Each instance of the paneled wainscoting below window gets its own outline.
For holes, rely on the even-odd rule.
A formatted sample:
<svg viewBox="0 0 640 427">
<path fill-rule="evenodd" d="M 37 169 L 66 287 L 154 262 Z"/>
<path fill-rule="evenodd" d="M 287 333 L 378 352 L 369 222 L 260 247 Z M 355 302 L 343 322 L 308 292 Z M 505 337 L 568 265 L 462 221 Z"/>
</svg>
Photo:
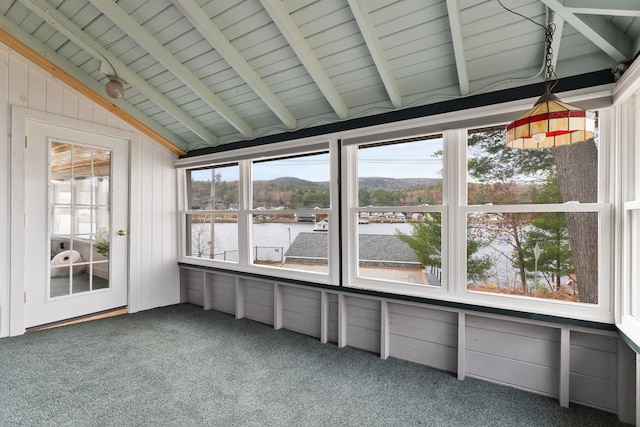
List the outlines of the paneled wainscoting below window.
<svg viewBox="0 0 640 427">
<path fill-rule="evenodd" d="M 454 373 L 461 381 L 467 376 L 505 385 L 558 399 L 560 405 L 580 404 L 615 413 L 625 422 L 635 423 L 635 354 L 614 331 L 488 313 L 352 293 L 346 288 L 334 289 L 318 288 L 201 269 L 197 267 L 181 266 L 182 301 L 231 314 L 239 319 L 244 318 L 316 337 L 323 343 L 335 343 L 339 347 L 349 346 L 369 351 L 383 358 L 392 357 L 411 361 Z"/>
</svg>

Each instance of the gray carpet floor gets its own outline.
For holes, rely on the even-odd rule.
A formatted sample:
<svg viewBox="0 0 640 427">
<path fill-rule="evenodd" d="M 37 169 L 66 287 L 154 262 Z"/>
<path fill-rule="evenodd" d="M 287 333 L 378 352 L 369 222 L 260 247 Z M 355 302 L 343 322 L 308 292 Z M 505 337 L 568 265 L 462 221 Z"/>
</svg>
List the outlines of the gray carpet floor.
<svg viewBox="0 0 640 427">
<path fill-rule="evenodd" d="M 275 331 L 269 326 L 248 320 L 235 320 L 232 316 L 188 304 L 173 306 L 27 334 L 19 337 L 0 339 L 0 426 L 26 425 L 35 426 L 151 426 L 418 426 L 621 426 L 615 415 L 576 405 L 562 409 L 556 400 L 469 378 L 459 382 L 453 374 L 393 358 L 382 360 L 375 354 L 351 348 L 338 349 L 334 344 L 321 344 L 317 339 L 285 330 Z"/>
</svg>

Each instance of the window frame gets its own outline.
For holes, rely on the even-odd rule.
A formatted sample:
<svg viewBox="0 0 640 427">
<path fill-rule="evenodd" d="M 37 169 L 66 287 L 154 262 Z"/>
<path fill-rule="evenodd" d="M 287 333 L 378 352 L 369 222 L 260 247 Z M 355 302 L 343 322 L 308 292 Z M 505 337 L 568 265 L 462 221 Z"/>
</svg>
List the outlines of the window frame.
<svg viewBox="0 0 640 427">
<path fill-rule="evenodd" d="M 281 274 L 277 273 L 281 271 L 288 272 L 293 272 L 291 277 L 298 278 L 298 274 L 309 274 L 320 277 L 325 276 L 331 277 L 332 269 L 332 265 L 337 262 L 337 257 L 332 257 L 332 250 L 331 239 L 328 239 L 327 256 L 328 254 L 328 273 L 319 273 L 303 270 L 279 268 L 268 265 L 255 264 L 254 253 L 251 249 L 255 247 L 253 236 L 253 216 L 258 215 L 296 215 L 302 213 L 308 213 L 309 209 L 302 208 L 288 209 L 261 209 L 254 207 L 253 192 L 253 164 L 257 162 L 263 162 L 293 157 L 304 157 L 315 154 L 321 154 L 326 152 L 329 156 L 329 174 L 330 206 L 327 208 L 321 208 L 314 210 L 314 214 L 326 214 L 328 218 L 329 223 L 337 224 L 337 217 L 334 213 L 336 204 L 334 199 L 337 191 L 333 191 L 333 183 L 331 170 L 332 160 L 331 151 L 328 146 L 325 151 L 304 151 L 293 154 L 270 156 L 265 156 L 258 159 L 252 159 L 246 160 L 245 168 L 248 169 L 250 177 L 247 182 L 246 193 L 248 197 L 246 208 L 247 231 L 249 236 L 249 248 L 248 257 L 246 261 L 248 265 L 273 272 L 276 276 Z M 289 273 L 285 273 L 285 276 L 289 276 Z M 337 234 L 334 230 L 333 234 Z"/>
<path fill-rule="evenodd" d="M 330 227 L 330 273 L 325 280 L 308 273 L 253 266 L 244 259 L 235 267 L 227 265 L 214 265 L 221 269 L 261 275 L 276 280 L 280 278 L 291 279 L 312 285 L 336 285 L 336 291 L 353 289 L 359 292 L 402 299 L 415 297 L 426 302 L 435 301 L 439 304 L 460 304 L 471 307 L 478 306 L 480 310 L 492 309 L 553 316 L 563 318 L 608 323 L 613 323 L 614 262 L 618 263 L 620 256 L 613 256 L 615 229 L 618 211 L 613 208 L 620 205 L 610 197 L 620 178 L 613 155 L 608 152 L 617 149 L 618 140 L 611 130 L 615 116 L 605 114 L 610 104 L 611 87 L 599 89 L 590 88 L 560 95 L 567 102 L 585 102 L 591 110 L 597 110 L 600 115 L 599 166 L 599 200 L 594 204 L 519 205 L 510 209 L 525 211 L 564 211 L 571 209 L 599 212 L 599 301 L 596 305 L 523 296 L 515 296 L 469 291 L 466 285 L 466 214 L 483 207 L 467 206 L 466 150 L 468 129 L 502 125 L 530 105 L 531 99 L 509 102 L 498 109 L 494 106 L 452 112 L 330 133 L 319 136 L 238 149 L 178 160 L 175 167 L 181 168 L 207 164 L 214 162 L 244 161 L 251 158 L 263 158 L 307 152 L 330 145 L 331 182 L 331 223 L 339 222 L 339 227 Z M 443 278 L 441 287 L 434 287 L 377 280 L 361 280 L 353 275 L 357 268 L 357 230 L 355 212 L 371 209 L 357 206 L 357 186 L 354 182 L 357 162 L 349 151 L 357 150 L 357 145 L 397 140 L 441 133 L 443 140 L 443 205 L 431 206 L 428 210 L 442 212 L 445 237 L 442 248 Z M 250 174 L 245 167 L 241 177 L 244 186 L 250 185 Z M 239 234 L 248 234 L 250 224 L 239 222 Z M 242 218 L 248 218 L 247 209 L 241 210 Z M 185 260 L 181 249 L 181 262 L 189 264 L 191 260 Z M 250 200 L 240 200 L 247 207 Z M 251 189 L 245 188 L 245 194 L 250 194 Z M 491 209 L 506 209 L 502 206 Z M 207 261 L 203 265 L 212 266 Z"/>
<path fill-rule="evenodd" d="M 443 236 L 441 244 L 442 263 L 441 270 L 441 285 L 437 286 L 378 279 L 368 276 L 359 276 L 359 245 L 358 222 L 357 218 L 359 213 L 373 211 L 378 212 L 395 211 L 399 210 L 399 206 L 359 206 L 358 165 L 358 154 L 361 146 L 407 139 L 404 135 L 397 138 L 376 138 L 376 135 L 354 141 L 343 140 L 341 145 L 342 171 L 348 171 L 342 178 L 342 221 L 343 237 L 346 236 L 347 248 L 343 252 L 343 273 L 342 282 L 344 287 L 421 297 L 431 294 L 446 294 L 448 289 L 449 259 L 449 252 L 448 237 L 443 235 L 448 225 L 448 193 L 445 189 L 449 181 L 447 162 L 450 157 L 444 132 L 417 132 L 407 138 L 417 138 L 424 137 L 428 139 L 439 134 L 443 142 L 443 199 L 441 205 L 402 206 L 402 211 L 408 213 L 440 213 Z M 429 294 L 424 293 L 424 287 L 430 289 Z"/>
<path fill-rule="evenodd" d="M 253 205 L 252 165 L 255 160 L 260 162 L 285 157 L 292 157 L 324 152 L 329 152 L 329 173 L 330 207 L 316 211 L 327 214 L 330 222 L 337 223 L 338 197 L 337 180 L 337 156 L 331 154 L 336 151 L 337 140 L 324 137 L 304 140 L 289 141 L 268 146 L 226 151 L 215 155 L 202 156 L 195 162 L 176 162 L 179 176 L 180 251 L 179 258 L 181 263 L 282 278 L 300 281 L 334 285 L 338 284 L 339 259 L 338 254 L 338 227 L 330 227 L 328 234 L 328 273 L 319 273 L 257 264 L 253 262 L 253 249 L 252 221 L 253 215 L 272 215 L 293 214 L 304 209 L 256 209 Z M 188 229 L 187 216 L 194 213 L 229 213 L 229 211 L 211 210 L 190 210 L 184 208 L 189 206 L 189 188 L 188 171 L 195 168 L 223 166 L 231 163 L 238 163 L 239 173 L 238 185 L 239 195 L 239 209 L 232 212 L 238 216 L 238 261 L 234 262 L 187 256 Z"/>
<path fill-rule="evenodd" d="M 640 128 L 636 125 L 640 119 L 640 64 L 634 63 L 627 71 L 614 90 L 614 105 L 609 111 L 612 123 L 610 131 L 611 137 L 619 140 L 619 149 L 616 160 L 616 165 L 621 172 L 616 182 L 618 202 L 621 208 L 616 218 L 616 235 L 618 239 L 616 247 L 616 280 L 615 323 L 627 341 L 636 351 L 640 351 L 640 267 L 638 263 L 640 255 L 640 175 L 637 171 L 640 166 L 640 151 L 637 147 L 640 142 Z"/>
<path fill-rule="evenodd" d="M 610 166 L 609 145 L 602 137 L 599 141 L 598 202 L 592 203 L 523 204 L 511 205 L 467 205 L 467 139 L 470 128 L 461 128 L 440 132 L 431 132 L 443 134 L 443 205 L 431 206 L 423 210 L 442 213 L 442 284 L 438 287 L 358 277 L 357 226 L 354 213 L 371 209 L 358 206 L 357 181 L 357 147 L 373 143 L 393 140 L 393 133 L 386 134 L 384 139 L 376 139 L 374 133 L 369 138 L 361 137 L 352 142 L 342 141 L 342 170 L 350 171 L 342 178 L 343 188 L 342 226 L 347 238 L 347 248 L 343 254 L 343 274 L 342 283 L 345 288 L 352 288 L 431 299 L 443 299 L 454 302 L 528 312 L 606 322 L 610 322 L 613 315 L 612 307 L 611 240 L 604 237 L 612 234 L 612 205 L 609 201 L 609 177 Z M 598 245 L 598 304 L 589 304 L 525 296 L 508 295 L 469 290 L 466 284 L 466 223 L 468 214 L 474 212 L 597 212 L 599 216 Z M 409 129 L 403 128 L 398 139 L 425 135 L 419 128 L 412 135 Z M 376 211 L 388 207 L 376 207 Z M 412 211 L 404 206 L 403 211 Z M 489 126 L 501 125 L 495 123 Z"/>
<path fill-rule="evenodd" d="M 187 240 L 187 236 L 193 236 L 189 231 L 191 228 L 193 223 L 185 219 L 190 215 L 212 215 L 212 223 L 216 214 L 229 214 L 230 210 L 210 209 L 191 209 L 191 188 L 188 186 L 191 181 L 190 177 L 193 170 L 200 170 L 208 166 L 214 168 L 234 166 L 238 166 L 238 172 L 240 172 L 240 166 L 238 162 L 232 162 L 234 163 L 215 164 L 193 168 L 189 168 L 185 169 L 185 194 L 186 200 L 184 205 L 188 208 L 183 211 L 182 215 L 184 219 L 182 222 L 185 227 L 184 239 L 185 251 L 180 253 L 182 256 L 189 259 L 208 259 L 199 256 L 187 255 L 191 251 L 188 247 Z M 223 262 L 226 264 L 237 264 L 238 261 L 225 261 L 215 260 L 218 262 Z M 238 193 L 240 193 L 240 179 L 238 185 Z M 237 211 L 233 213 L 237 216 Z M 207 258 L 213 260 L 216 258 Z"/>
<path fill-rule="evenodd" d="M 458 207 L 460 219 L 466 231 L 466 218 L 469 213 L 481 213 L 520 212 L 524 213 L 567 212 L 598 212 L 598 304 L 591 304 L 517 295 L 507 295 L 466 289 L 466 263 L 459 269 L 460 279 L 458 283 L 460 294 L 466 294 L 471 303 L 507 309 L 513 309 L 565 317 L 574 317 L 597 321 L 610 322 L 613 317 L 613 278 L 611 266 L 613 261 L 612 252 L 612 239 L 608 239 L 604 236 L 613 236 L 613 205 L 610 199 L 610 172 L 612 168 L 610 151 L 611 144 L 607 137 L 598 139 L 598 201 L 591 203 L 568 202 L 564 203 L 495 205 L 468 205 L 467 148 L 467 136 L 470 129 L 465 129 L 464 140 L 461 144 L 464 151 L 460 157 L 463 169 L 458 175 L 461 180 L 459 190 L 461 197 Z M 461 232 L 457 259 L 464 259 L 466 255 L 466 233 Z M 607 127 L 607 120 L 599 110 L 599 132 L 601 136 Z"/>
</svg>

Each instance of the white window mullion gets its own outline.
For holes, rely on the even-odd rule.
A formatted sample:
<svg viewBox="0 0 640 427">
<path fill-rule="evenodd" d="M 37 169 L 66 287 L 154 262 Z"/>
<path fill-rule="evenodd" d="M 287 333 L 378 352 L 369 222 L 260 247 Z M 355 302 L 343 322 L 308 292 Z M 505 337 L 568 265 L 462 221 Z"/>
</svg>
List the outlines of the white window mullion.
<svg viewBox="0 0 640 427">
<path fill-rule="evenodd" d="M 625 315 L 629 314 L 638 318 L 638 305 L 639 307 L 637 279 L 640 269 L 637 262 L 633 262 L 637 259 L 640 242 L 638 238 L 638 211 L 634 210 L 624 216 L 629 220 L 625 235 L 628 239 L 628 243 L 625 247 L 626 251 L 627 262 L 630 267 L 630 271 L 625 271 L 627 275 L 623 289 L 627 291 L 623 293 L 623 298 L 627 300 L 624 308 L 621 314 Z"/>
<path fill-rule="evenodd" d="M 249 160 L 242 160 L 239 163 L 240 174 L 239 172 L 239 198 L 240 204 L 238 214 L 238 260 L 239 266 L 246 266 L 250 265 L 252 257 L 251 242 L 251 233 L 252 227 L 251 216 L 252 200 L 251 177 L 251 164 Z"/>
<path fill-rule="evenodd" d="M 339 274 L 340 270 L 339 266 L 341 261 L 338 256 L 340 244 L 339 237 L 339 226 L 341 219 L 341 214 L 338 209 L 340 205 L 339 200 L 340 190 L 339 185 L 340 181 L 339 152 L 340 148 L 337 139 L 332 139 L 329 144 L 330 158 L 329 157 L 330 177 L 329 181 L 330 191 L 330 208 L 328 212 L 328 218 L 329 224 L 334 224 L 329 226 L 328 247 L 329 276 L 331 284 L 339 284 Z M 347 250 L 346 247 L 342 250 Z"/>
<path fill-rule="evenodd" d="M 341 238 L 346 245 L 343 244 L 342 263 L 342 274 L 341 281 L 344 286 L 349 286 L 352 281 L 356 277 L 358 268 L 358 245 L 357 226 L 353 219 L 356 215 L 357 199 L 357 179 L 358 175 L 357 146 L 351 145 L 342 147 L 341 166 L 342 175 L 341 179 L 342 201 L 342 212 L 340 213 L 342 224 L 342 234 Z"/>
<path fill-rule="evenodd" d="M 640 143 L 640 126 L 636 125 L 640 119 L 640 94 L 637 94 L 633 99 L 632 117 L 625 124 L 625 129 L 630 130 L 631 134 L 629 135 L 624 145 L 629 148 L 630 154 L 628 157 L 632 159 L 632 163 L 628 168 L 627 174 L 625 175 L 632 190 L 626 194 L 633 194 L 633 200 L 640 200 L 640 173 L 636 172 L 637 169 L 640 165 L 640 149 L 635 149 Z"/>
<path fill-rule="evenodd" d="M 617 223 L 616 235 L 620 240 L 616 267 L 621 266 L 622 274 L 617 275 L 616 279 L 615 312 L 616 322 L 620 323 L 624 317 L 637 315 L 638 303 L 635 296 L 636 290 L 634 283 L 637 279 L 638 269 L 634 259 L 638 242 L 637 236 L 637 211 L 640 207 L 638 196 L 640 192 L 640 186 L 638 182 L 638 176 L 635 172 L 635 165 L 640 164 L 640 150 L 634 150 L 635 141 L 640 141 L 635 125 L 636 118 L 640 116 L 640 99 L 635 95 L 631 100 L 611 108 L 610 116 L 615 122 L 613 127 L 617 133 L 621 153 L 614 169 L 622 172 L 616 174 L 617 192 L 618 200 L 611 200 L 617 204 L 623 204 L 624 208 L 616 218 L 622 220 Z"/>
<path fill-rule="evenodd" d="M 468 198 L 467 173 L 467 140 L 468 136 L 467 129 L 461 129 L 457 131 L 455 144 L 456 150 L 456 157 L 452 159 L 450 175 L 456 177 L 452 179 L 456 182 L 452 189 L 457 195 L 457 203 L 451 207 L 455 209 L 454 215 L 456 234 L 454 234 L 456 239 L 454 264 L 455 274 L 456 293 L 464 295 L 467 291 L 466 281 L 467 273 L 467 252 L 466 248 L 467 232 L 467 212 L 465 208 Z"/>
<path fill-rule="evenodd" d="M 614 250 L 614 242 L 612 237 L 614 232 L 614 213 L 611 204 L 602 204 L 599 212 L 599 225 L 600 229 L 598 232 L 598 304 L 610 314 L 610 319 L 614 318 L 614 301 L 615 295 L 614 283 L 615 278 L 611 267 L 615 264 Z M 612 236 L 609 238 L 604 238 L 604 236 Z"/>
<path fill-rule="evenodd" d="M 640 282 L 639 278 L 640 268 L 637 264 L 639 257 L 640 241 L 639 237 L 640 217 L 640 173 L 635 172 L 640 164 L 640 150 L 635 148 L 640 142 L 640 126 L 635 126 L 640 117 L 640 95 L 636 94 L 633 98 L 632 118 L 626 123 L 626 129 L 632 128 L 625 145 L 628 149 L 630 153 L 628 157 L 633 159 L 632 163 L 628 165 L 627 172 L 624 176 L 626 179 L 630 188 L 629 194 L 633 194 L 633 202 L 628 205 L 634 205 L 635 209 L 630 214 L 629 228 L 624 230 L 624 233 L 631 236 L 631 246 L 627 247 L 628 253 L 629 264 L 632 268 L 630 274 L 628 286 L 628 293 L 623 294 L 623 298 L 629 299 L 625 304 L 630 312 L 623 313 L 624 315 L 629 314 L 636 319 L 640 319 L 640 298 L 639 294 Z"/>
<path fill-rule="evenodd" d="M 466 138 L 466 130 L 451 130 L 443 134 L 444 142 L 443 146 L 444 156 L 444 174 L 443 203 L 447 208 L 447 213 L 443 217 L 443 254 L 447 255 L 443 259 L 443 271 L 447 274 L 443 282 L 443 288 L 453 293 L 463 292 L 464 288 L 465 250 L 465 233 L 460 232 L 464 229 L 464 219 L 461 215 L 459 206 L 466 200 L 466 185 L 462 185 L 466 180 L 464 162 L 464 149 Z"/>
<path fill-rule="evenodd" d="M 187 240 L 190 236 L 188 238 L 186 225 L 187 217 L 185 211 L 189 208 L 188 203 L 188 194 L 186 174 L 183 170 L 177 170 L 177 192 L 178 210 L 179 214 L 177 219 L 178 223 L 179 238 L 178 241 L 178 257 L 184 261 L 187 249 Z"/>
</svg>

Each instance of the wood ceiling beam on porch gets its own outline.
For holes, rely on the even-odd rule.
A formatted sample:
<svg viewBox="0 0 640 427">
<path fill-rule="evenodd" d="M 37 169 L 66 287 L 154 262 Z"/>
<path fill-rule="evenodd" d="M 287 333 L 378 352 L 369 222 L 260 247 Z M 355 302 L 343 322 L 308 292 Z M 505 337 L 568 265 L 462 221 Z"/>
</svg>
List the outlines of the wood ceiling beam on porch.
<svg viewBox="0 0 640 427">
<path fill-rule="evenodd" d="M 567 23 L 576 29 L 608 55 L 618 62 L 625 62 L 629 60 L 633 57 L 632 46 L 632 42 L 627 36 L 604 17 L 589 15 L 583 15 L 583 17 L 579 17 L 573 13 L 558 0 L 540 0 L 546 5 L 555 13 L 562 17 Z"/>
<path fill-rule="evenodd" d="M 358 0 L 348 0 L 349 5 L 352 12 L 371 55 L 391 101 L 395 108 L 402 108 L 402 95 L 385 54 L 384 49 L 376 32 L 368 10 L 364 1 Z"/>
<path fill-rule="evenodd" d="M 335 112 L 342 119 L 348 118 L 348 108 L 342 98 L 304 38 L 304 37 L 286 9 L 281 0 L 259 0 L 302 63 L 305 68 Z"/>
<path fill-rule="evenodd" d="M 211 45 L 252 89 L 285 125 L 290 129 L 295 129 L 297 124 L 297 120 L 278 98 L 238 51 L 233 46 L 218 28 L 194 0 L 172 0 L 173 3 Z"/>
<path fill-rule="evenodd" d="M 99 93 L 105 88 L 99 83 L 78 70 L 75 66 L 20 28 L 4 16 L 0 16 L 0 42 L 75 90 L 161 145 L 178 155 L 187 154 L 183 147 L 187 147 L 187 143 L 158 124 L 123 100 L 110 101 Z"/>
<path fill-rule="evenodd" d="M 464 96 L 468 95 L 470 91 L 470 85 L 464 46 L 464 38 L 462 32 L 462 23 L 460 15 L 459 0 L 447 0 L 446 2 L 451 34 L 458 79 L 461 95 Z"/>
<path fill-rule="evenodd" d="M 243 120 L 223 101 L 216 95 L 196 76 L 139 24 L 116 3 L 112 0 L 91 0 L 91 3 L 134 41 L 143 48 L 196 94 L 245 137 L 253 137 L 253 129 Z"/>
<path fill-rule="evenodd" d="M 617 16 L 640 17 L 640 3 L 636 0 L 609 0 L 605 1 L 601 0 L 564 0 L 564 5 L 571 13 L 578 14 L 591 14 L 607 16 Z"/>
<path fill-rule="evenodd" d="M 209 144 L 213 146 L 217 144 L 217 137 L 199 122 L 190 116 L 164 95 L 102 46 L 62 14 L 43 0 L 22 0 L 22 4 L 82 49 L 101 62 L 105 61 L 114 68 L 113 73 L 135 87 L 139 91 L 173 117 Z"/>
</svg>

